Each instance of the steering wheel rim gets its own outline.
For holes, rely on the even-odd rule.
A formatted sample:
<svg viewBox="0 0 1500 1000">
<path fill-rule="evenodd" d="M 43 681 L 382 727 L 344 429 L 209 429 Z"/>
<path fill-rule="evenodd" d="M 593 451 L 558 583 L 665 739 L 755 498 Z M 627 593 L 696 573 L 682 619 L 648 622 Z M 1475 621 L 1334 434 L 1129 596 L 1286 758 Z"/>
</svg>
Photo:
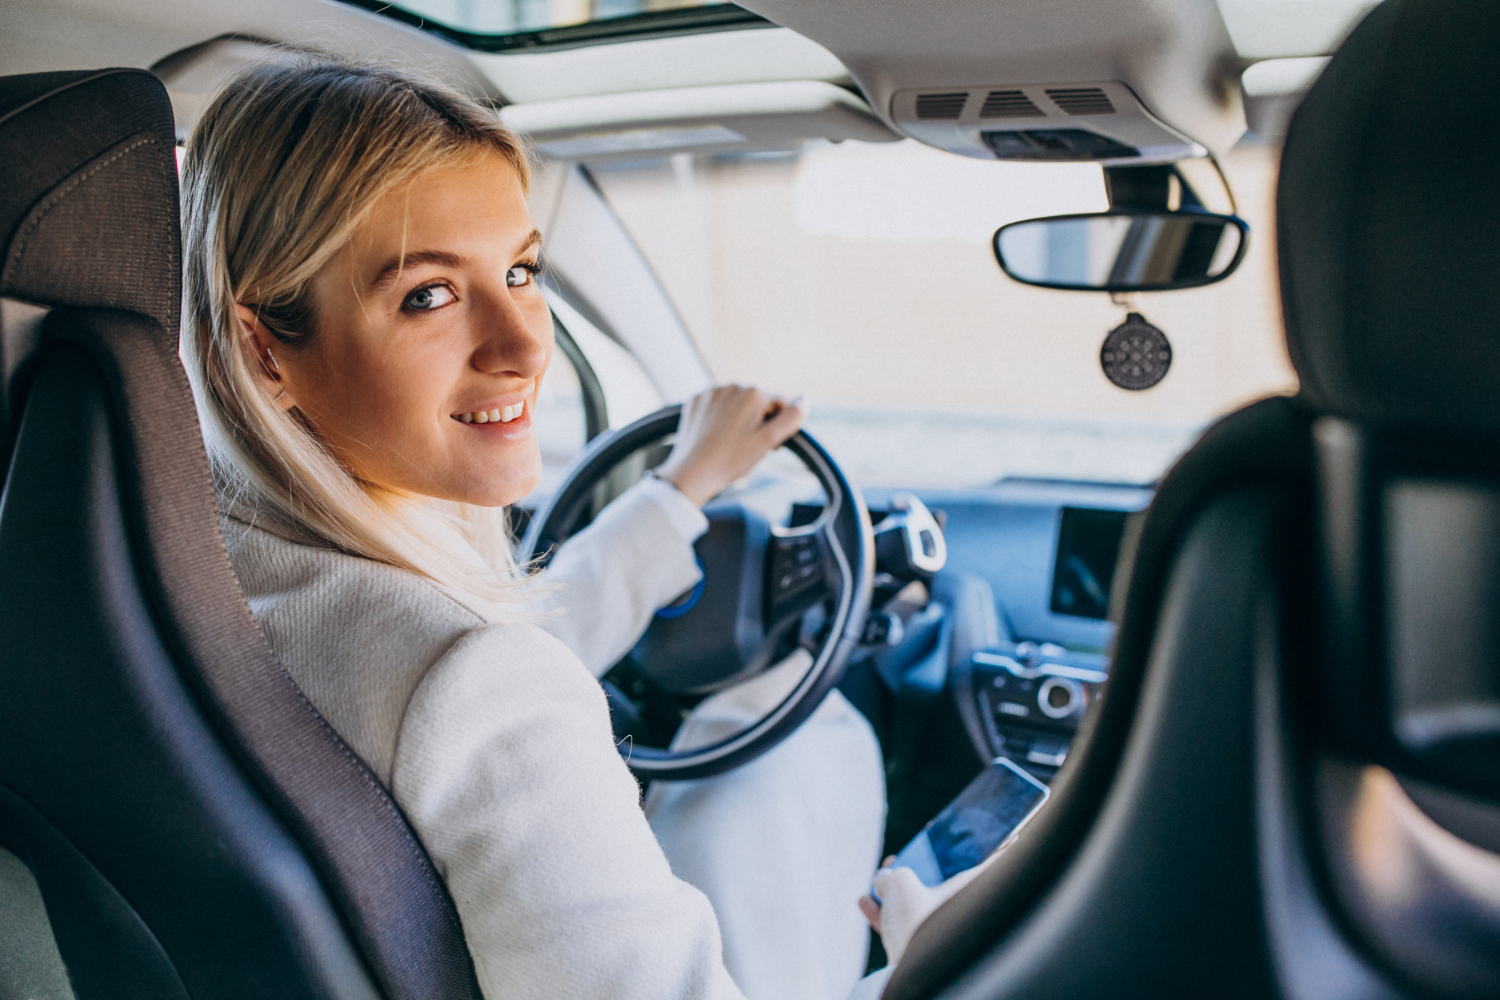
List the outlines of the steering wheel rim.
<svg viewBox="0 0 1500 1000">
<path fill-rule="evenodd" d="M 622 756 L 638 776 L 652 780 L 685 780 L 715 775 L 751 761 L 783 740 L 811 715 L 841 678 L 848 659 L 860 641 L 873 590 L 874 548 L 870 518 L 861 494 L 819 443 L 801 430 L 784 444 L 817 478 L 829 501 L 813 523 L 795 528 L 771 527 L 777 537 L 819 536 L 838 570 L 839 586 L 826 635 L 813 657 L 813 663 L 790 694 L 758 721 L 723 740 L 689 750 L 621 745 Z M 553 496 L 533 516 L 520 546 L 520 559 L 544 562 L 554 549 L 569 537 L 598 485 L 627 457 L 677 431 L 682 407 L 673 404 L 594 440 L 570 468 Z"/>
</svg>

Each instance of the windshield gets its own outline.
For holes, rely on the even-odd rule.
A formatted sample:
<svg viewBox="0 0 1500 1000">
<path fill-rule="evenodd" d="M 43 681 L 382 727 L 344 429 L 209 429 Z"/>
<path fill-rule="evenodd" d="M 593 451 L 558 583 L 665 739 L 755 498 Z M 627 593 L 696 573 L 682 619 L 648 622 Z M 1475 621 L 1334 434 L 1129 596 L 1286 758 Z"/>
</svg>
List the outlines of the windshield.
<svg viewBox="0 0 1500 1000">
<path fill-rule="evenodd" d="M 968 487 L 1014 477 L 1134 483 L 1153 483 L 1210 420 L 1258 397 L 1296 388 L 1281 334 L 1272 231 L 1276 146 L 1242 143 L 1222 163 L 1252 234 L 1240 271 L 1219 284 L 1191 290 L 1138 295 L 1118 304 L 1105 294 L 1048 290 L 1021 285 L 1002 274 L 989 247 L 996 227 L 1022 218 L 1105 209 L 1102 171 L 1094 164 L 1014 164 L 965 159 L 909 141 L 886 143 L 814 142 L 794 153 L 732 157 L 691 156 L 590 168 L 601 189 L 652 264 L 716 377 L 807 396 L 813 408 L 808 427 L 863 486 Z M 1101 342 L 1133 310 L 1162 329 L 1171 342 L 1172 368 L 1155 388 L 1131 392 L 1112 385 L 1100 367 Z"/>
</svg>

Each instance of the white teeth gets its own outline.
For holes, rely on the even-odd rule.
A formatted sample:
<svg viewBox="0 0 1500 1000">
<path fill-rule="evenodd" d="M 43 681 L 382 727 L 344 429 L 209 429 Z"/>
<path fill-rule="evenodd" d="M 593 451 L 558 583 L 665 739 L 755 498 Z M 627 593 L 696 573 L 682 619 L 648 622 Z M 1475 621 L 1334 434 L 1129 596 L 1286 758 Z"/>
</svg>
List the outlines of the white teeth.
<svg viewBox="0 0 1500 1000">
<path fill-rule="evenodd" d="M 455 419 L 467 424 L 475 423 L 482 424 L 493 422 L 509 423 L 524 414 L 526 405 L 523 401 L 502 408 L 485 411 L 477 411 L 456 415 Z"/>
</svg>

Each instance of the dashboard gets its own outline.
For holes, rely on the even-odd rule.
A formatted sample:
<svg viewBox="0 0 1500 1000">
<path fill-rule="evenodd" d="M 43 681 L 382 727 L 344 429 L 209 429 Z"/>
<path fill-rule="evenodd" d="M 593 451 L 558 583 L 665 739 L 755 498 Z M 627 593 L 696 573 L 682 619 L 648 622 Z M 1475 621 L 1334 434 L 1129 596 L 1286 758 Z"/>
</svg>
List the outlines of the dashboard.
<svg viewBox="0 0 1500 1000">
<path fill-rule="evenodd" d="M 1106 619 L 1115 559 L 1130 516 L 1146 509 L 1153 490 L 1143 487 L 1017 479 L 982 488 L 958 490 L 912 490 L 932 510 L 943 514 L 948 557 L 944 573 L 971 573 L 985 580 L 993 591 L 1002 620 L 1016 640 L 1054 644 L 1074 651 L 1103 653 L 1112 641 L 1115 626 Z M 889 508 L 895 489 L 867 489 L 866 500 L 873 511 Z"/>
<path fill-rule="evenodd" d="M 875 609 L 899 608 L 904 619 L 899 640 L 872 644 L 853 658 L 840 689 L 871 722 L 885 754 L 888 797 L 886 853 L 901 850 L 992 758 L 1004 756 L 1043 782 L 1050 782 L 1067 756 L 1079 724 L 1104 689 L 1115 626 L 1108 618 L 1118 555 L 1154 495 L 1150 487 L 1013 479 L 988 486 L 964 489 L 863 489 L 876 529 L 908 492 L 926 505 L 942 527 L 947 556 L 944 568 L 920 587 L 900 577 L 877 587 Z"/>
</svg>

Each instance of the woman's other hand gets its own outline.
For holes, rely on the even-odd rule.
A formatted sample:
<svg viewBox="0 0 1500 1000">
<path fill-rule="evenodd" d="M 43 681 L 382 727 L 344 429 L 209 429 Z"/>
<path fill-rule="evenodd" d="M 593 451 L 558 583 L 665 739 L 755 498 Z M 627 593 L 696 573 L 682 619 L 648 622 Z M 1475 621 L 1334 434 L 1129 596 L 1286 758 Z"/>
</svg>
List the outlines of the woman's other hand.
<svg viewBox="0 0 1500 1000">
<path fill-rule="evenodd" d="M 655 474 L 671 483 L 699 507 L 736 480 L 746 475 L 768 452 L 781 445 L 797 431 L 806 415 L 799 398 L 790 401 L 752 387 L 725 385 L 706 390 L 685 402 L 673 450 Z"/>
<path fill-rule="evenodd" d="M 909 867 L 890 867 L 895 858 L 887 858 L 874 878 L 874 888 L 882 901 L 877 904 L 871 896 L 860 897 L 859 907 L 874 929 L 879 933 L 890 965 L 898 963 L 916 930 L 936 909 L 966 886 L 997 856 L 999 852 L 979 865 L 957 874 L 935 887 L 927 887 Z"/>
</svg>

